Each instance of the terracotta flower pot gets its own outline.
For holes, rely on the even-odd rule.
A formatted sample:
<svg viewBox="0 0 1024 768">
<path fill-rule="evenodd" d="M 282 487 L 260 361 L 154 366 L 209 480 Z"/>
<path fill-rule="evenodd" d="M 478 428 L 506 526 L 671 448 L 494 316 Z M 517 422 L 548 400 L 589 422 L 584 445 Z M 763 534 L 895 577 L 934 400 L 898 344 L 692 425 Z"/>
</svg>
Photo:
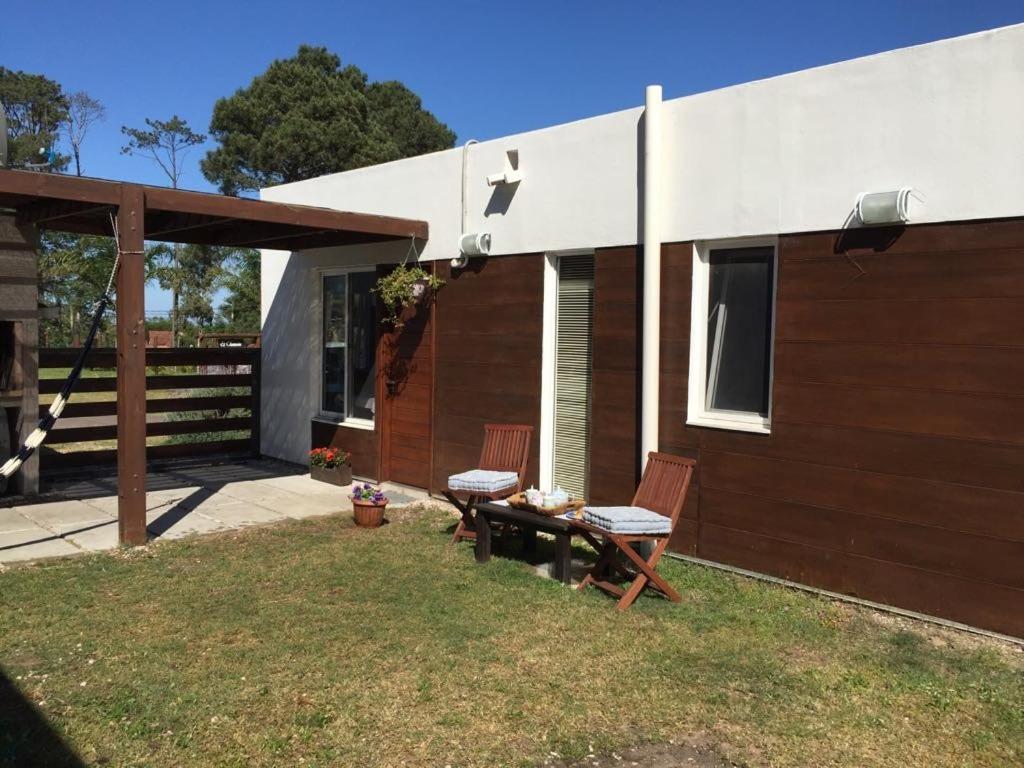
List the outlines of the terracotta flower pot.
<svg viewBox="0 0 1024 768">
<path fill-rule="evenodd" d="M 353 500 L 353 519 L 358 527 L 374 528 L 382 526 L 387 502 L 376 504 L 363 500 Z"/>
<path fill-rule="evenodd" d="M 352 469 L 350 464 L 343 464 L 330 468 L 313 465 L 310 468 L 310 474 L 312 479 L 332 484 L 338 486 L 349 486 L 352 482 Z"/>
</svg>

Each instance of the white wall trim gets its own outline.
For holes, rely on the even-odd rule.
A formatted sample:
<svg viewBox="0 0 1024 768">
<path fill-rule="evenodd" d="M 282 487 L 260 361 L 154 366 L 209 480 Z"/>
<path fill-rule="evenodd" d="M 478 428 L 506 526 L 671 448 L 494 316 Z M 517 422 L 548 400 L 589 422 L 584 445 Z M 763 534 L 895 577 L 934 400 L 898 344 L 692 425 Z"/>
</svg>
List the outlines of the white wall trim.
<svg viewBox="0 0 1024 768">
<path fill-rule="evenodd" d="M 765 236 L 696 241 L 693 246 L 693 259 L 690 332 L 690 355 L 688 377 L 687 412 L 686 421 L 688 425 L 766 434 L 771 432 L 778 271 L 779 260 L 777 236 Z M 762 247 L 770 245 L 774 250 L 772 284 L 772 304 L 768 369 L 768 413 L 764 415 L 740 412 L 710 411 L 706 409 L 707 353 L 707 325 L 710 271 L 708 261 L 708 251 L 716 249 Z"/>
<path fill-rule="evenodd" d="M 594 255 L 594 249 L 584 248 L 549 252 L 545 254 L 544 265 L 541 388 L 541 412 L 539 442 L 539 484 L 542 489 L 553 488 L 555 402 L 556 382 L 557 303 L 558 293 L 558 261 L 561 256 Z"/>
<path fill-rule="evenodd" d="M 557 307 L 558 253 L 546 253 L 544 261 L 541 390 L 541 405 L 539 461 L 539 484 L 542 489 L 551 489 L 553 480 L 555 401 L 555 368 L 557 325 Z"/>
<path fill-rule="evenodd" d="M 376 264 L 337 267 L 326 267 L 314 269 L 313 273 L 315 281 L 314 298 L 314 331 L 316 343 L 315 368 L 311 383 L 312 388 L 311 396 L 315 405 L 313 419 L 341 426 L 370 430 L 375 430 L 375 421 L 360 418 L 348 417 L 344 414 L 324 411 L 322 407 L 323 401 L 323 370 L 324 366 L 323 355 L 323 281 L 325 277 L 358 273 L 375 272 Z M 347 403 L 351 394 L 346 380 L 345 398 Z M 348 350 L 346 345 L 346 373 L 348 370 Z M 348 310 L 346 305 L 346 331 L 350 320 L 347 315 Z"/>
</svg>

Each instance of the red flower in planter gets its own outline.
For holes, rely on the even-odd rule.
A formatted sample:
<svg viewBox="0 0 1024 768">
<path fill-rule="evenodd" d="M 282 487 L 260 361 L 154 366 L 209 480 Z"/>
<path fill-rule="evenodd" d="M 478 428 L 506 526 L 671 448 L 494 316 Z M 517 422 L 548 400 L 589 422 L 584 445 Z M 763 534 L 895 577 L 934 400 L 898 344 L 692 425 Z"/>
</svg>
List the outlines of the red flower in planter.
<svg viewBox="0 0 1024 768">
<path fill-rule="evenodd" d="M 352 453 L 335 448 L 327 447 L 321 448 L 315 448 L 309 451 L 310 465 L 315 466 L 322 467 L 330 469 L 339 466 L 348 464 Z"/>
</svg>

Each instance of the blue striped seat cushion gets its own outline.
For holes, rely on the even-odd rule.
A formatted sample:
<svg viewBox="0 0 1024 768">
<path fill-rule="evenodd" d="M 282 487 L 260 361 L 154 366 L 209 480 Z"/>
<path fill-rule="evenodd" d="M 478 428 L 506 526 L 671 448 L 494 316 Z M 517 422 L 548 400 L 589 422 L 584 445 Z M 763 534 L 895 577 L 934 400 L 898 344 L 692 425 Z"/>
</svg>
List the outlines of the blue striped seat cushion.
<svg viewBox="0 0 1024 768">
<path fill-rule="evenodd" d="M 517 472 L 474 469 L 469 471 L 453 475 L 448 478 L 448 487 L 453 490 L 457 490 L 481 493 L 493 493 L 507 489 L 511 491 L 518 483 L 518 476 Z"/>
<path fill-rule="evenodd" d="M 641 535 L 648 535 L 667 534 L 671 532 L 671 519 L 645 508 L 630 506 L 595 507 L 586 506 L 583 512 L 583 521 L 614 533 Z"/>
</svg>

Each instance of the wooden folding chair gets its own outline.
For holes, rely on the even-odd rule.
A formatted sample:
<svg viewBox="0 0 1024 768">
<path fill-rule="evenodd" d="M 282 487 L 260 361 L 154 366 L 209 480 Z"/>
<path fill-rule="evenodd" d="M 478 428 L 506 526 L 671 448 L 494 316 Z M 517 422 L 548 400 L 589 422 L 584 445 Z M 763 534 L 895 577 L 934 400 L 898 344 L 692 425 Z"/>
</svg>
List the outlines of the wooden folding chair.
<svg viewBox="0 0 1024 768">
<path fill-rule="evenodd" d="M 673 602 L 680 602 L 680 595 L 655 570 L 668 543 L 683 508 L 696 462 L 690 459 L 662 453 L 651 452 L 640 484 L 631 503 L 670 518 L 670 533 L 651 535 L 617 534 L 580 520 L 573 521 L 573 526 L 579 528 L 585 539 L 598 549 L 598 560 L 577 589 L 581 591 L 592 585 L 620 598 L 616 606 L 620 610 L 626 610 L 646 587 L 652 587 Z M 640 542 L 651 542 L 655 545 L 650 555 L 645 558 L 632 546 Z M 616 571 L 622 581 L 632 581 L 626 589 L 610 580 L 610 571 Z M 594 537 L 603 537 L 603 544 Z"/>
<path fill-rule="evenodd" d="M 498 500 L 522 491 L 524 486 L 533 430 L 533 426 L 509 424 L 486 424 L 479 469 L 488 470 L 516 472 L 519 477 L 515 485 L 493 492 L 471 492 L 448 488 L 442 494 L 461 512 L 461 518 L 452 538 L 452 544 L 464 539 L 476 540 L 475 518 L 473 510 L 476 504 L 486 500 Z"/>
</svg>

